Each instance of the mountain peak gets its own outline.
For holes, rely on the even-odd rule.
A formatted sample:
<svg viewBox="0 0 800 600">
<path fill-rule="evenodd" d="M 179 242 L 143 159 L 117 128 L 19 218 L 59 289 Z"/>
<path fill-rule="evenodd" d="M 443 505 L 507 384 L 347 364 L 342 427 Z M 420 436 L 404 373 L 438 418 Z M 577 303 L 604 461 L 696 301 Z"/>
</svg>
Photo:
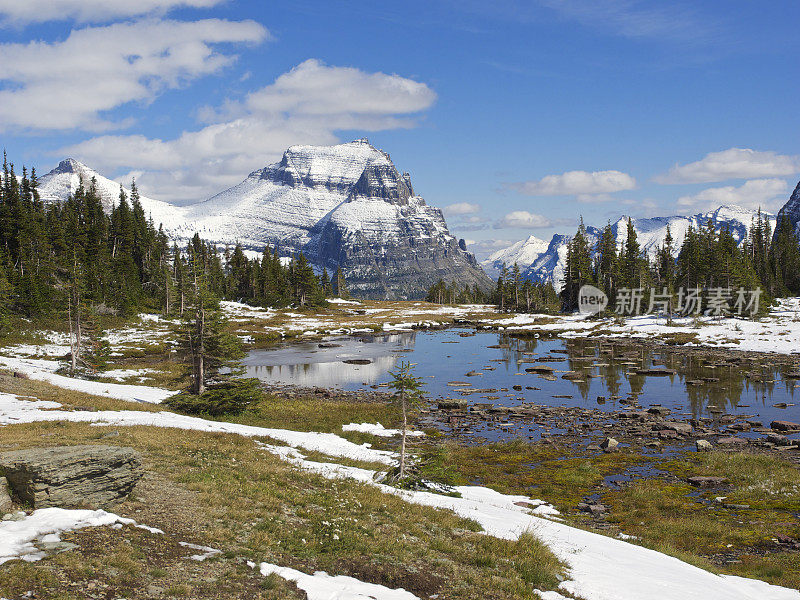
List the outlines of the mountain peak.
<svg viewBox="0 0 800 600">
<path fill-rule="evenodd" d="M 51 173 L 79 173 L 82 171 L 91 170 L 84 164 L 70 157 L 59 162 L 58 166 L 51 171 Z"/>
</svg>

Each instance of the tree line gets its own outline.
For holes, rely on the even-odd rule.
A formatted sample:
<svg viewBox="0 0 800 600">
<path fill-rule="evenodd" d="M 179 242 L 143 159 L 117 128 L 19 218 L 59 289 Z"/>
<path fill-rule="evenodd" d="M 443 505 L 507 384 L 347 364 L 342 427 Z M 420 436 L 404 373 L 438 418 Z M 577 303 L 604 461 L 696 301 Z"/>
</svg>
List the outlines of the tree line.
<svg viewBox="0 0 800 600">
<path fill-rule="evenodd" d="M 182 314 L 185 310 L 191 257 L 196 256 L 205 264 L 210 292 L 219 298 L 237 300 L 265 306 L 312 305 L 324 303 L 326 297 L 347 295 L 346 284 L 340 269 L 331 278 L 325 271 L 318 277 L 301 253 L 290 260 L 280 258 L 277 249 L 265 248 L 262 257 L 248 259 L 240 245 L 222 252 L 196 235 L 184 249 L 171 242 L 161 227 L 145 214 L 135 182 L 131 183 L 130 196 L 121 188 L 119 198 L 109 210 L 105 209 L 95 181 L 84 182 L 62 203 L 44 203 L 39 196 L 37 173 L 23 167 L 21 177 L 4 156 L 0 197 L 0 290 L 2 310 L 33 318 L 66 311 L 70 308 L 88 304 L 102 311 L 128 316 L 143 309 Z"/>
<path fill-rule="evenodd" d="M 583 285 L 592 285 L 603 291 L 609 299 L 609 309 L 619 306 L 622 295 L 629 296 L 632 290 L 637 291 L 646 305 L 649 298 L 660 297 L 660 305 L 669 312 L 681 312 L 691 291 L 697 294 L 695 307 L 699 313 L 723 308 L 725 312 L 734 312 L 738 290 L 752 291 L 761 289 L 759 305 L 763 311 L 772 299 L 800 293 L 800 244 L 788 218 L 781 218 L 773 232 L 768 218 L 759 211 L 750 228 L 747 238 L 740 247 L 728 226 L 717 229 L 711 221 L 699 229 L 690 226 L 675 258 L 675 242 L 669 227 L 662 245 L 657 248 L 651 261 L 640 246 L 632 221 L 628 218 L 625 239 L 618 247 L 610 222 L 602 231 L 596 245 L 592 249 L 583 221 L 568 246 L 564 285 L 559 296 L 563 310 L 570 311 L 578 307 L 578 293 Z"/>
</svg>

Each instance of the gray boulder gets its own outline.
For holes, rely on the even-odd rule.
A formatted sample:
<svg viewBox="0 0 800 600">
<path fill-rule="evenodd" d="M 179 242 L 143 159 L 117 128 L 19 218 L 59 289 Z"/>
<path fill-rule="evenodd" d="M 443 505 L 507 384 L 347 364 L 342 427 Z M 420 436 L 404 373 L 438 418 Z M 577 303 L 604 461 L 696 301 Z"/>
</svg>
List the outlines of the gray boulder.
<svg viewBox="0 0 800 600">
<path fill-rule="evenodd" d="M 40 448 L 0 453 L 0 472 L 4 473 L 14 496 L 35 508 L 56 507 L 68 508 L 73 507 L 105 508 L 125 498 L 132 490 L 143 474 L 141 457 L 134 449 L 123 447 L 99 445 Z"/>
</svg>

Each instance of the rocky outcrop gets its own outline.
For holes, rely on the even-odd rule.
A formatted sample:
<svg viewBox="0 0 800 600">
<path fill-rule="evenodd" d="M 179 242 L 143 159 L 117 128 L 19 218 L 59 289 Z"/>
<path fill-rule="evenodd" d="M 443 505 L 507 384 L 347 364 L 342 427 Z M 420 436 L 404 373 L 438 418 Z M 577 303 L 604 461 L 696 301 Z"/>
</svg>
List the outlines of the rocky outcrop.
<svg viewBox="0 0 800 600">
<path fill-rule="evenodd" d="M 57 507 L 68 508 L 76 507 L 105 508 L 125 498 L 132 490 L 143 474 L 141 457 L 134 449 L 122 447 L 99 445 L 74 446 L 28 449 L 0 454 L 0 470 L 5 476 L 16 499 L 35 508 Z"/>
</svg>

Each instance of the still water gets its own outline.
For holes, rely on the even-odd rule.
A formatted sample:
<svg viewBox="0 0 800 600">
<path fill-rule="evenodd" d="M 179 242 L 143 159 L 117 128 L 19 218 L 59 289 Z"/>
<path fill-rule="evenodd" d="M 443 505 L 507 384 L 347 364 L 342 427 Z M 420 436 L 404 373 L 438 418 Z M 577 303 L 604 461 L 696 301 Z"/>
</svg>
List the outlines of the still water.
<svg viewBox="0 0 800 600">
<path fill-rule="evenodd" d="M 628 398 L 635 397 L 642 406 L 661 405 L 687 417 L 711 417 L 725 412 L 752 416 L 767 424 L 774 419 L 800 421 L 800 407 L 794 406 L 800 380 L 794 378 L 798 365 L 775 365 L 766 360 L 740 363 L 710 363 L 701 357 L 664 350 L 651 350 L 633 345 L 622 348 L 593 340 L 515 339 L 503 334 L 457 329 L 439 331 L 420 331 L 292 342 L 269 349 L 251 351 L 245 360 L 246 376 L 262 378 L 265 382 L 359 390 L 378 385 L 381 390 L 390 379 L 389 373 L 401 360 L 416 364 L 415 372 L 425 383 L 426 396 L 432 399 L 453 398 L 511 406 L 527 403 L 554 406 L 572 406 L 614 411 L 629 408 Z M 640 375 L 635 369 L 674 369 L 674 375 Z M 527 372 L 525 368 L 552 367 L 553 374 L 542 376 Z M 571 372 L 572 380 L 563 378 L 564 372 Z"/>
</svg>

